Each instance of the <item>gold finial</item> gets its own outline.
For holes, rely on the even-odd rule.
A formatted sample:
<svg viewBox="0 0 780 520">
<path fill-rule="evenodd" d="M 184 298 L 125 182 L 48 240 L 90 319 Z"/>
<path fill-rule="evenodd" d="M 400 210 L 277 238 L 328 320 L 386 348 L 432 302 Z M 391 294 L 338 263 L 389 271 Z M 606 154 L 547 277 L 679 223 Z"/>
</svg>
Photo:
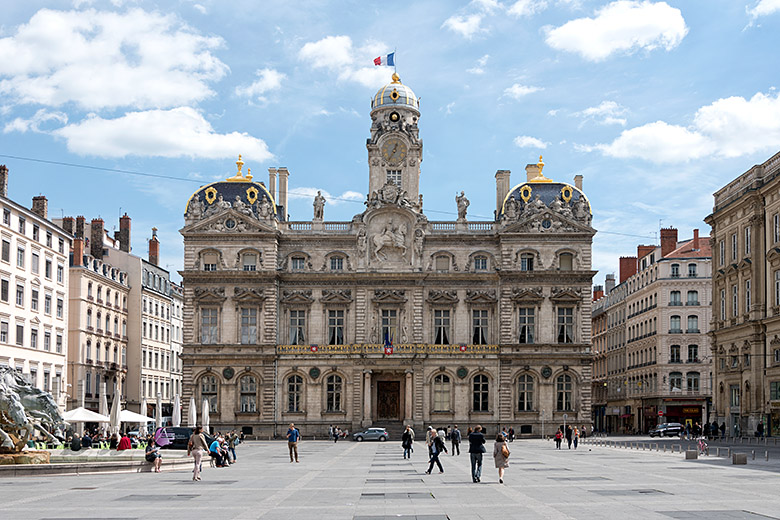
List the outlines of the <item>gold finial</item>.
<svg viewBox="0 0 780 520">
<path fill-rule="evenodd" d="M 226 179 L 227 182 L 246 182 L 247 180 L 251 180 L 251 171 L 252 170 L 248 169 L 249 177 L 245 178 L 242 173 L 242 169 L 244 164 L 245 164 L 242 160 L 242 155 L 240 154 L 237 162 L 236 160 L 237 169 L 237 173 L 233 176 Z"/>
<path fill-rule="evenodd" d="M 239 157 L 237 162 L 236 163 L 238 169 L 237 174 L 238 177 L 242 176 L 242 168 L 244 164 L 241 154 L 239 154 Z"/>
<path fill-rule="evenodd" d="M 544 164 L 544 163 L 542 159 L 542 155 L 539 156 L 539 161 L 537 164 L 537 165 L 539 169 L 539 174 L 541 177 Z"/>
<path fill-rule="evenodd" d="M 248 168 L 246 178 L 251 181 L 252 177 L 251 170 L 251 168 Z"/>
<path fill-rule="evenodd" d="M 528 181 L 534 183 L 549 183 L 553 181 L 545 177 L 543 173 L 544 163 L 542 159 L 542 154 L 539 157 L 539 162 L 535 166 L 537 167 L 536 176 Z M 527 166 L 531 167 L 534 165 L 529 165 Z"/>
<path fill-rule="evenodd" d="M 395 84 L 401 84 L 401 81 L 399 76 L 394 72 L 392 75 L 392 83 Z"/>
</svg>

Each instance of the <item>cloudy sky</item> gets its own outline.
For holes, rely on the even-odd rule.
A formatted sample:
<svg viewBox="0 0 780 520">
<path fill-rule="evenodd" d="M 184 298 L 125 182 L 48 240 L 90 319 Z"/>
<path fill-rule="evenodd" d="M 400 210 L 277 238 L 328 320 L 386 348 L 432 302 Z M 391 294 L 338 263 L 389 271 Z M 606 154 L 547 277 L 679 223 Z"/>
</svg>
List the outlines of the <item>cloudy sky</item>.
<svg viewBox="0 0 780 520">
<path fill-rule="evenodd" d="M 144 256 L 151 227 L 160 228 L 163 264 L 175 271 L 181 267 L 182 249 L 179 233 L 185 201 L 198 186 L 233 174 L 238 152 L 258 179 L 267 179 L 267 167 L 289 167 L 292 220 L 311 219 L 313 194 L 319 189 L 328 197 L 325 218 L 345 221 L 361 211 L 366 189 L 370 98 L 389 78 L 392 70 L 371 65 L 374 57 L 396 50 L 397 72 L 421 99 L 420 133 L 424 141 L 421 188 L 430 220 L 455 219 L 455 193 L 464 190 L 471 201 L 470 220 L 492 219 L 495 201 L 494 175 L 497 169 L 511 169 L 513 185 L 523 181 L 525 165 L 544 153 L 546 175 L 565 182 L 581 173 L 594 210 L 596 283 L 617 269 L 618 256 L 633 254 L 637 243 L 654 243 L 659 226 L 678 226 L 681 238 L 690 237 L 711 209 L 713 191 L 780 150 L 780 98 L 776 89 L 780 38 L 780 0 L 589 1 L 585 0 L 416 0 L 411 2 L 211 0 L 53 0 L 3 3 L 0 43 L 0 161 L 11 169 L 10 196 L 25 205 L 39 192 L 48 195 L 51 215 L 102 216 L 111 229 L 124 211 L 133 218 L 133 251 Z"/>
</svg>

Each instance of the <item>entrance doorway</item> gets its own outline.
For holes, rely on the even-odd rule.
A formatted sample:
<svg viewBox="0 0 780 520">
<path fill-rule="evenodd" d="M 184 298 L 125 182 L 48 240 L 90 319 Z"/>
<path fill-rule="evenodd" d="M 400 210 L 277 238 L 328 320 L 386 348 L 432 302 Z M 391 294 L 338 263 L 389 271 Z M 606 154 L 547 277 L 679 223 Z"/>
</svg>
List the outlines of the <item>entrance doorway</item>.
<svg viewBox="0 0 780 520">
<path fill-rule="evenodd" d="M 380 420 L 400 420 L 400 381 L 377 381 L 377 418 Z"/>
</svg>

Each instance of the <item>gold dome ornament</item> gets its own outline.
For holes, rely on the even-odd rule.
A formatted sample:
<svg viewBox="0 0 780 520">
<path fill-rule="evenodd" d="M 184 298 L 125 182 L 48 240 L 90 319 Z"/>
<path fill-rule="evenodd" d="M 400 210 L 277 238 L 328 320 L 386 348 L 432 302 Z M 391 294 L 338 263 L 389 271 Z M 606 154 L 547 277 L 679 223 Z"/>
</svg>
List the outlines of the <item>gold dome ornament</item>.
<svg viewBox="0 0 780 520">
<path fill-rule="evenodd" d="M 395 84 L 400 84 L 402 83 L 399 76 L 394 72 L 391 77 L 392 79 L 392 83 Z"/>
<path fill-rule="evenodd" d="M 236 162 L 237 168 L 237 173 L 232 177 L 226 179 L 227 182 L 246 182 L 248 179 L 243 176 L 242 172 L 242 168 L 245 163 L 242 160 L 242 156 L 240 153 Z M 251 182 L 251 175 L 249 179 Z"/>
<path fill-rule="evenodd" d="M 542 172 L 545 165 L 542 159 L 542 155 L 539 156 L 539 161 L 536 165 L 538 170 L 535 178 L 529 180 L 528 182 L 535 183 L 549 183 L 554 182 L 550 179 L 545 177 Z"/>
</svg>

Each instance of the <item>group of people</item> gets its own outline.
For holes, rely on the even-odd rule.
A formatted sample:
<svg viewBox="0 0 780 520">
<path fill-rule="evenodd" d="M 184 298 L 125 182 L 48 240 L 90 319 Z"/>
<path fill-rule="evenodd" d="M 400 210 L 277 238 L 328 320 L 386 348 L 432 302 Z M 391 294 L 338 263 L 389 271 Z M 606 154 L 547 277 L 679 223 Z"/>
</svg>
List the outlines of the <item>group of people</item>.
<svg viewBox="0 0 780 520">
<path fill-rule="evenodd" d="M 330 425 L 328 432 L 328 437 L 336 443 L 340 439 L 347 438 L 349 434 L 349 430 L 343 430 L 339 427 L 335 425 Z"/>
<path fill-rule="evenodd" d="M 572 428 L 571 425 L 566 425 L 565 428 L 563 426 L 559 427 L 554 436 L 556 449 L 560 450 L 563 440 L 565 439 L 570 450 L 573 444 L 575 450 L 577 449 L 580 437 L 580 429 L 576 426 Z"/>
<path fill-rule="evenodd" d="M 202 467 L 202 458 L 206 452 L 217 468 L 224 468 L 237 463 L 236 446 L 240 441 L 240 437 L 235 430 L 231 430 L 228 434 L 224 435 L 220 432 L 216 433 L 210 444 L 205 435 L 201 426 L 196 426 L 192 433 L 188 442 L 187 451 L 188 456 L 193 456 L 194 460 L 193 481 L 201 481 L 200 475 Z"/>
<path fill-rule="evenodd" d="M 126 432 L 120 435 L 114 434 L 106 436 L 98 432 L 93 432 L 85 431 L 83 437 L 76 435 L 68 436 L 65 445 L 73 451 L 79 451 L 82 449 L 88 449 L 108 442 L 109 449 L 120 451 L 128 450 L 134 447 L 133 439 L 130 438 Z M 146 439 L 147 443 L 152 439 L 151 435 Z M 140 440 L 145 440 L 136 438 L 136 443 Z"/>
<path fill-rule="evenodd" d="M 449 453 L 445 442 L 448 437 L 452 447 L 451 456 L 460 455 L 460 447 L 463 437 L 457 425 L 446 434 L 443 430 L 437 430 L 429 426 L 426 432 L 426 444 L 428 448 L 429 464 L 426 474 L 431 474 L 434 466 L 438 467 L 440 473 L 445 473 L 440 457 L 444 453 Z M 471 466 L 472 482 L 477 483 L 481 482 L 483 455 L 486 451 L 486 439 L 481 425 L 476 425 L 473 429 L 469 427 L 466 433 L 466 438 L 469 443 L 469 451 Z M 510 454 L 508 443 L 513 438 L 514 430 L 504 428 L 501 432 L 497 433 L 493 449 L 494 466 L 498 469 L 499 483 L 503 484 L 504 471 L 509 465 L 508 461 Z M 402 447 L 404 451 L 404 459 L 410 459 L 414 449 L 415 433 L 411 426 L 407 425 L 401 439 Z"/>
</svg>

